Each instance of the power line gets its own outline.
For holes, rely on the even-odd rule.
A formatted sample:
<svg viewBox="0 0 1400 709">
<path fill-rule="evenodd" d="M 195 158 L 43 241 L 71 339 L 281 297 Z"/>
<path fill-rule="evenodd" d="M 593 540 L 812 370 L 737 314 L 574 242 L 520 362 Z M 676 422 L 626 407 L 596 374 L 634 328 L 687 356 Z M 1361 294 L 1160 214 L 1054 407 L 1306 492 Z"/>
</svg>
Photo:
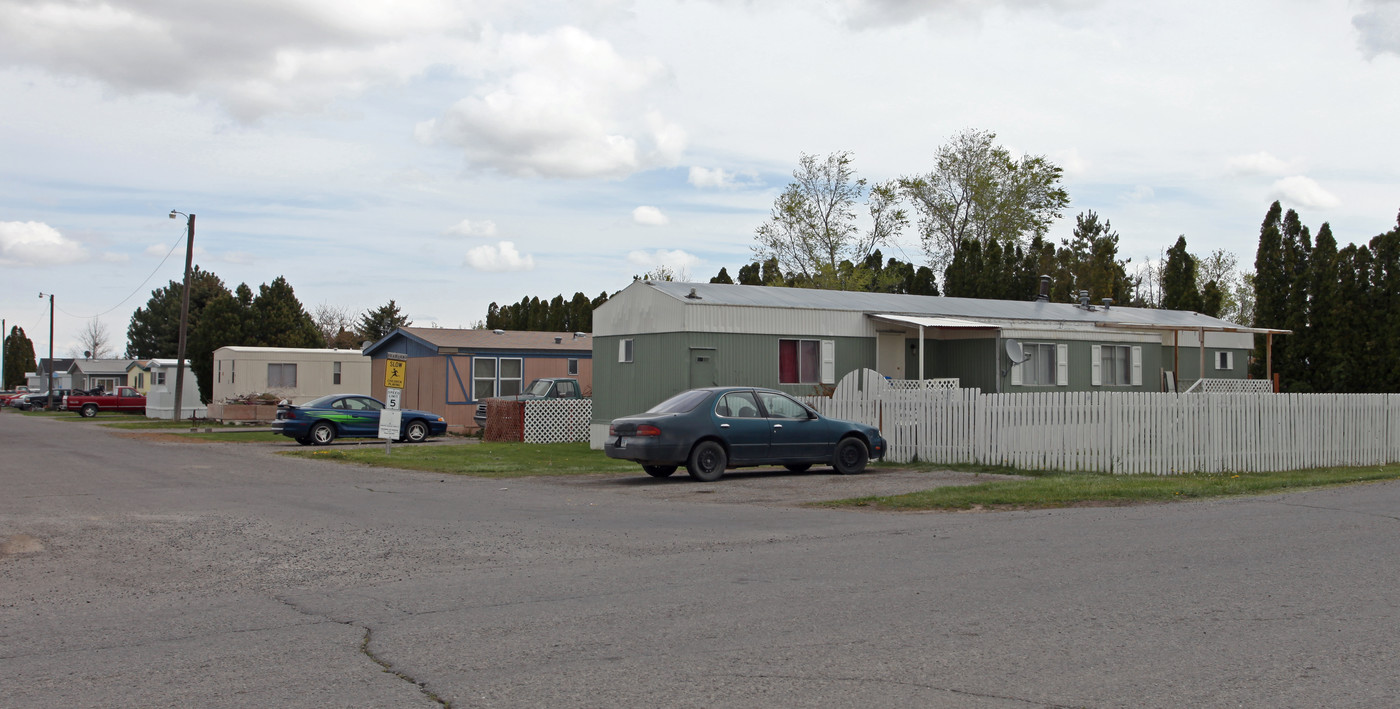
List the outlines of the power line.
<svg viewBox="0 0 1400 709">
<path fill-rule="evenodd" d="M 109 313 L 122 306 L 146 286 L 168 259 L 173 252 L 179 245 L 185 234 L 182 232 L 179 238 L 177 238 L 160 262 L 146 278 L 127 296 L 112 307 L 107 310 L 92 316 L 84 316 L 76 315 L 60 308 L 57 308 L 58 311 L 71 317 L 85 320 L 100 317 Z"/>
</svg>

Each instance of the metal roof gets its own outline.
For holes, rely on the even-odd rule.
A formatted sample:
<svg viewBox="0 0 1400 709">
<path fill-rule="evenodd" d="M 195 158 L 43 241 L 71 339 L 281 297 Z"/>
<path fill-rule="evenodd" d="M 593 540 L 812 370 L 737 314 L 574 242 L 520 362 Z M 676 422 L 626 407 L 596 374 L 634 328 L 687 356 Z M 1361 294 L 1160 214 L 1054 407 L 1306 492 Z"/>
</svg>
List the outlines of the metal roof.
<svg viewBox="0 0 1400 709">
<path fill-rule="evenodd" d="M 961 329 L 999 329 L 999 326 L 991 323 L 944 317 L 931 317 L 905 316 L 890 314 L 871 314 L 870 318 L 906 325 L 912 325 L 923 327 Z"/>
<path fill-rule="evenodd" d="M 444 347 L 471 350 L 553 350 L 564 352 L 592 352 L 592 337 L 587 333 L 525 331 L 497 331 L 481 329 L 463 329 L 402 327 L 363 350 L 364 354 L 372 356 L 385 347 L 395 334 L 401 334 L 430 347 L 439 348 Z"/>
<path fill-rule="evenodd" d="M 1118 306 L 1091 306 L 1087 308 L 1075 304 L 1038 301 L 1019 301 L 824 290 L 814 289 L 664 281 L 644 281 L 645 285 L 688 305 L 811 309 L 864 312 L 868 314 L 963 318 L 974 320 L 1079 323 L 1130 329 L 1167 329 L 1285 333 L 1289 331 L 1245 327 L 1195 312 Z"/>
</svg>

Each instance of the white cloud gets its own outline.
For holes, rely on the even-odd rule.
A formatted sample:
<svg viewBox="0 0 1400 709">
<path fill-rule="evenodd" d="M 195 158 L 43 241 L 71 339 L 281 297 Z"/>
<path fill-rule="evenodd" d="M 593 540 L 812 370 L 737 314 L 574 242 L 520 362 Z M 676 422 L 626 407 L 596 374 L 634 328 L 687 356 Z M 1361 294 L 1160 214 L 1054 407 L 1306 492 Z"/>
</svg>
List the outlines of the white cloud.
<svg viewBox="0 0 1400 709">
<path fill-rule="evenodd" d="M 50 73 L 91 79 L 121 93 L 162 92 L 197 95 L 216 103 L 241 120 L 254 120 L 270 112 L 318 110 L 337 98 L 360 94 L 373 85 L 400 82 L 438 64 L 453 62 L 463 40 L 479 33 L 469 4 L 450 0 L 423 0 L 406 4 L 301 0 L 249 3 L 150 2 L 145 0 L 50 0 L 43 2 L 0 0 L 0 64 L 41 67 Z"/>
<path fill-rule="evenodd" d="M 1282 160 L 1265 151 L 1255 153 L 1230 157 L 1226 164 L 1227 170 L 1230 174 L 1250 176 L 1280 176 L 1296 169 L 1294 163 Z"/>
<path fill-rule="evenodd" d="M 651 226 L 664 226 L 669 224 L 669 218 L 659 209 L 653 206 L 639 206 L 632 211 L 632 216 L 635 223 Z"/>
<path fill-rule="evenodd" d="M 508 272 L 533 270 L 534 266 L 534 258 L 529 255 L 520 255 L 513 242 L 507 241 L 502 241 L 495 245 L 484 245 L 473 248 L 466 253 L 465 263 L 476 270 L 492 272 Z"/>
<path fill-rule="evenodd" d="M 444 233 L 448 235 L 475 237 L 493 237 L 497 232 L 496 224 L 492 220 L 479 221 L 475 222 L 465 219 L 456 225 L 445 230 Z"/>
<path fill-rule="evenodd" d="M 1304 176 L 1291 176 L 1277 181 L 1273 184 L 1270 197 L 1296 206 L 1315 208 L 1330 208 L 1340 205 L 1340 200 L 1313 180 Z"/>
<path fill-rule="evenodd" d="M 1085 175 L 1088 170 L 1088 163 L 1074 147 L 1054 152 L 1050 156 L 1051 161 L 1062 168 L 1064 176 L 1072 178 Z"/>
<path fill-rule="evenodd" d="M 245 265 L 257 263 L 260 258 L 254 253 L 242 251 L 227 251 L 218 254 L 218 260 L 222 262 L 234 264 Z M 199 252 L 198 247 L 195 252 Z"/>
<path fill-rule="evenodd" d="M 41 266 L 68 264 L 87 260 L 89 256 L 86 249 L 81 244 L 63 236 L 54 228 L 44 223 L 32 222 L 0 222 L 0 265 Z"/>
<path fill-rule="evenodd" d="M 1155 192 L 1150 186 L 1144 185 L 1137 185 L 1123 197 L 1126 201 L 1137 202 L 1141 202 L 1149 200 L 1155 196 Z"/>
<path fill-rule="evenodd" d="M 130 257 L 128 254 L 108 252 L 105 252 L 99 256 L 100 260 L 107 263 L 126 263 L 130 262 Z"/>
<path fill-rule="evenodd" d="M 1364 56 L 1371 58 L 1383 53 L 1400 55 L 1400 3 L 1395 0 L 1362 0 L 1362 6 L 1367 9 L 1353 17 L 1352 23 L 1358 32 L 1360 46 Z"/>
<path fill-rule="evenodd" d="M 574 178 L 591 177 L 621 178 L 638 171 L 676 164 L 687 142 L 684 130 L 647 107 L 650 95 L 668 74 L 657 59 L 630 60 L 619 55 L 609 43 L 570 26 L 541 35 L 512 34 L 501 37 L 488 63 L 500 75 L 480 86 L 472 95 L 460 100 L 441 117 L 418 124 L 416 134 L 421 142 L 452 145 L 462 149 L 471 164 L 513 175 Z"/>
<path fill-rule="evenodd" d="M 1060 11 L 1088 7 L 1097 3 L 1093 0 L 993 0 L 973 2 L 969 0 L 842 0 L 839 6 L 847 24 L 859 28 L 877 27 L 903 24 L 929 17 L 937 17 L 942 20 L 965 20 L 976 21 L 985 13 L 997 9 L 1012 13 L 1041 9 Z"/>
<path fill-rule="evenodd" d="M 663 267 L 678 275 L 678 279 L 684 280 L 684 274 L 702 262 L 698 257 L 682 250 L 673 250 L 659 249 L 652 251 L 636 250 L 629 252 L 626 258 L 629 263 L 648 271 Z"/>
</svg>

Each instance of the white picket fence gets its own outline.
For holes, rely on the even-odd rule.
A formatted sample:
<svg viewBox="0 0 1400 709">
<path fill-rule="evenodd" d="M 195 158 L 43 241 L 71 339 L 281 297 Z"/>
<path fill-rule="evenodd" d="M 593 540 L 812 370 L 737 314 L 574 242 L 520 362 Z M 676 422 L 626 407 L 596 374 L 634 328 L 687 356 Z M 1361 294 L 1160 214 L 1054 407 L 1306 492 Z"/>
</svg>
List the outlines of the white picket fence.
<svg viewBox="0 0 1400 709">
<path fill-rule="evenodd" d="M 896 389 L 882 384 L 880 375 L 868 370 L 844 378 L 832 397 L 808 397 L 803 400 L 826 415 L 879 426 L 888 443 L 887 460 L 1008 465 L 1023 468 L 1162 474 L 1190 472 L 1253 472 L 1400 462 L 1400 395 L 1366 394 L 1294 394 L 1196 393 L 1186 396 L 1169 393 L 1071 392 L 984 394 L 975 389 Z"/>
</svg>

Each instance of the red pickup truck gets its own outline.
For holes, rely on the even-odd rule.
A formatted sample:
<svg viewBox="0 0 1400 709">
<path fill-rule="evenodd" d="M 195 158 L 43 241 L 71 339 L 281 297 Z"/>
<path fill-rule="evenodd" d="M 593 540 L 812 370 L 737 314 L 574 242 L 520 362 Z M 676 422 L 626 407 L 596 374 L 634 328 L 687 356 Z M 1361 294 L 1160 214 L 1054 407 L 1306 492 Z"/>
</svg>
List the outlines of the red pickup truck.
<svg viewBox="0 0 1400 709">
<path fill-rule="evenodd" d="M 146 397 L 132 387 L 117 387 L 116 393 L 95 396 L 89 395 L 70 395 L 65 399 L 68 411 L 75 411 L 84 417 L 95 417 L 99 411 L 145 414 L 146 405 Z"/>
</svg>

